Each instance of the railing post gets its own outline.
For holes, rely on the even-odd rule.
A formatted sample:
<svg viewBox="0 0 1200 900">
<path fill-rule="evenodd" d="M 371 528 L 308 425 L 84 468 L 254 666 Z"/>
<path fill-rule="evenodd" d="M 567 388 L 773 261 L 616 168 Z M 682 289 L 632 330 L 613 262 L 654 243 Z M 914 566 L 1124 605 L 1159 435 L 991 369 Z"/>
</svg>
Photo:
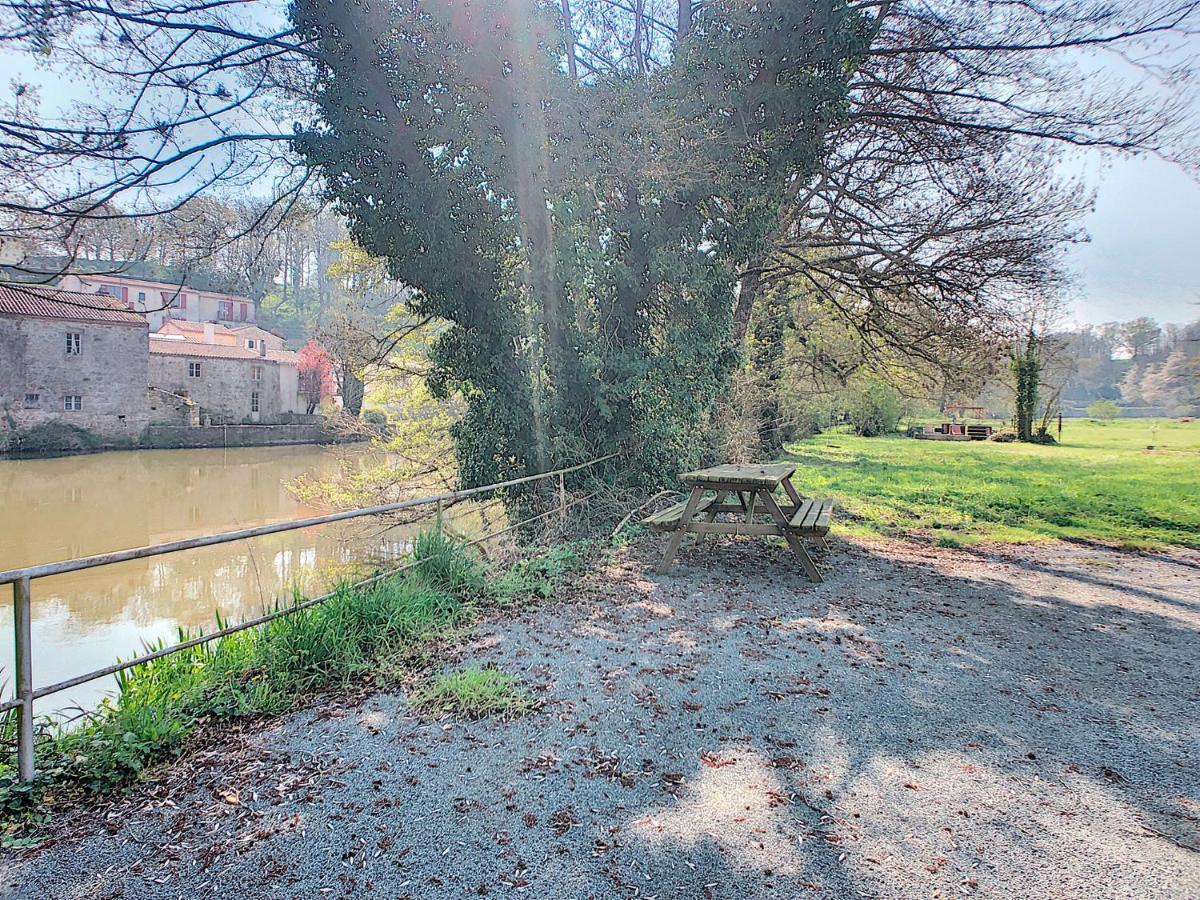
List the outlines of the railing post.
<svg viewBox="0 0 1200 900">
<path fill-rule="evenodd" d="M 16 693 L 21 703 L 19 709 L 17 750 L 19 779 L 23 782 L 31 782 L 34 777 L 33 685 L 32 670 L 31 621 L 31 579 L 27 575 L 13 582 Z"/>
<path fill-rule="evenodd" d="M 559 511 L 560 523 L 561 527 L 565 529 L 566 525 L 566 514 L 567 508 L 564 476 L 561 472 L 558 477 Z"/>
<path fill-rule="evenodd" d="M 444 512 L 443 505 L 443 501 L 439 499 L 437 502 L 436 511 L 436 526 L 439 534 L 443 534 L 445 529 L 444 528 L 443 516 Z"/>
</svg>

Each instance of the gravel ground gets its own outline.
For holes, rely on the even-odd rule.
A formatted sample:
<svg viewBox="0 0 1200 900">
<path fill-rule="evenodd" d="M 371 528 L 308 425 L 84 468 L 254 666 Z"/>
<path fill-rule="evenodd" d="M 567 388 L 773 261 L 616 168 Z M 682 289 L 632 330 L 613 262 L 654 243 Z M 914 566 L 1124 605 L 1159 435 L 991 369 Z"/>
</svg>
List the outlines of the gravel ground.
<svg viewBox="0 0 1200 900">
<path fill-rule="evenodd" d="M 382 693 L 323 712 L 303 711 L 209 744 L 111 808 L 85 815 L 42 851 L 5 864 L 0 893 L 29 898 L 238 896 L 525 897 L 1200 897 L 1200 554 L 1138 556 L 1066 545 L 976 553 L 906 546 L 841 544 L 824 557 L 828 583 L 809 586 L 782 552 L 752 542 L 687 547 L 671 577 L 651 576 L 659 542 L 644 540 L 534 610 L 480 624 L 452 664 L 493 663 L 518 676 L 545 703 L 541 711 L 517 721 L 435 722 L 409 716 L 403 693 Z"/>
</svg>

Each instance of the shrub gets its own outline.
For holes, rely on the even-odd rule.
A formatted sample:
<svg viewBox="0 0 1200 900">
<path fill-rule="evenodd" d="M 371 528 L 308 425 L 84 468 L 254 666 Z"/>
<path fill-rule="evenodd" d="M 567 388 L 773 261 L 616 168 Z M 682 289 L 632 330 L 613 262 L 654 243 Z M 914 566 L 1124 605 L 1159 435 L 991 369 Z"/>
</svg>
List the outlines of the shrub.
<svg viewBox="0 0 1200 900">
<path fill-rule="evenodd" d="M 388 423 L 387 415 L 381 410 L 375 409 L 367 409 L 362 412 L 361 419 L 366 424 L 374 426 L 386 426 Z"/>
<path fill-rule="evenodd" d="M 15 435 L 10 444 L 10 449 L 22 453 L 84 452 L 97 449 L 101 446 L 101 440 L 96 434 L 85 428 L 67 422 L 53 421 L 40 424 L 19 432 Z"/>
<path fill-rule="evenodd" d="M 1120 408 L 1114 401 L 1106 399 L 1099 399 L 1088 405 L 1087 410 L 1088 416 L 1094 419 L 1105 421 L 1111 421 L 1120 415 Z"/>
<path fill-rule="evenodd" d="M 867 437 L 879 436 L 892 433 L 896 430 L 901 414 L 901 400 L 899 394 L 893 386 L 874 378 L 865 378 L 851 383 L 843 396 L 851 427 L 856 434 Z"/>
</svg>

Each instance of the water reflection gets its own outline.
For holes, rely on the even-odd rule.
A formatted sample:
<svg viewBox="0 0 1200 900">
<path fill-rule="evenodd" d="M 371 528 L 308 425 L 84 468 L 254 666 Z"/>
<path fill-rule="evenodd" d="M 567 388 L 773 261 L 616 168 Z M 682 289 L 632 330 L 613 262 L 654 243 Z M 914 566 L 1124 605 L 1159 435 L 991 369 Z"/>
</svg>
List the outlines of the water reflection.
<svg viewBox="0 0 1200 900">
<path fill-rule="evenodd" d="M 294 500 L 284 485 L 301 474 L 332 472 L 346 448 L 290 447 L 119 452 L 50 460 L 0 460 L 0 570 L 300 518 L 321 513 Z M 401 556 L 409 546 L 410 530 L 395 528 L 381 532 L 379 523 L 362 521 L 305 529 L 41 579 L 33 585 L 34 684 L 39 687 L 135 654 L 146 641 L 175 638 L 179 628 L 212 630 L 216 612 L 234 622 L 253 616 L 296 589 L 306 593 L 333 583 L 340 573 L 374 558 Z M 112 682 L 104 679 L 39 701 L 38 712 L 93 705 Z M 12 606 L 5 595 L 0 603 L 0 662 L 6 697 L 12 693 Z"/>
</svg>

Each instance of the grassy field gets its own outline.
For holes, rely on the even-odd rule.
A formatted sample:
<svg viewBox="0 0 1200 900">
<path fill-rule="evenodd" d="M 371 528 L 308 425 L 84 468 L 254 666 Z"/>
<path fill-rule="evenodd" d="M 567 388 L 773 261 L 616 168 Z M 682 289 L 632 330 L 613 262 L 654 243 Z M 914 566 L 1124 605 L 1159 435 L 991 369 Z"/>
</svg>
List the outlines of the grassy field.
<svg viewBox="0 0 1200 900">
<path fill-rule="evenodd" d="M 1066 420 L 1061 446 L 1045 446 L 983 442 L 960 443 L 920 441 L 905 437 L 863 438 L 841 433 L 827 433 L 789 445 L 786 459 L 799 463 L 794 479 L 803 494 L 835 497 L 842 510 L 838 526 L 862 534 L 922 536 L 946 546 L 998 541 L 1012 543 L 1065 538 L 1090 539 L 1131 548 L 1151 549 L 1172 545 L 1200 547 L 1200 423 L 1140 419 L 1102 424 L 1085 420 Z"/>
</svg>

